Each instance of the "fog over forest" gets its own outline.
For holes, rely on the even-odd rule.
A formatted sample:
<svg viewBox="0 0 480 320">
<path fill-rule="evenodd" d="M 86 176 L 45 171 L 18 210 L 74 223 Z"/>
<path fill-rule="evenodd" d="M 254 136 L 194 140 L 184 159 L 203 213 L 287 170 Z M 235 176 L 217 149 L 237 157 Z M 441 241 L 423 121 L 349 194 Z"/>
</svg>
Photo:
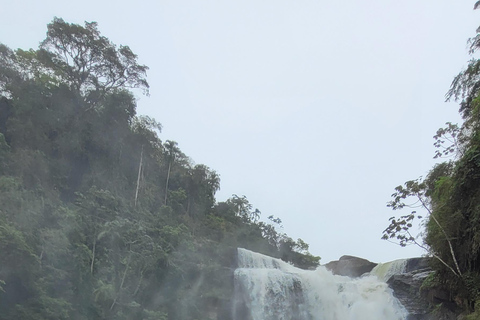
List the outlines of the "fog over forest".
<svg viewBox="0 0 480 320">
<path fill-rule="evenodd" d="M 476 320 L 480 298 L 479 175 L 479 29 L 473 5 L 439 1 L 392 3 L 370 0 L 365 3 L 279 2 L 205 3 L 164 1 L 146 6 L 87 2 L 76 10 L 56 0 L 44 5 L 29 1 L 7 2 L 5 19 L 0 20 L 0 276 L 0 319 L 226 319 L 239 320 L 235 309 L 241 296 L 240 310 L 253 319 L 269 320 L 248 296 L 257 290 L 284 289 L 261 303 L 270 311 L 278 296 L 290 296 L 282 302 L 292 314 L 316 320 L 319 277 L 362 296 L 364 284 L 381 301 L 393 299 L 385 282 L 344 282 L 315 268 L 346 254 L 368 259 L 373 264 L 424 255 L 429 262 L 423 289 L 445 292 L 452 313 Z M 394 302 L 388 320 L 407 319 L 400 306 Z M 355 301 L 331 312 L 349 315 Z M 242 296 L 238 290 L 241 275 L 247 289 Z M 243 268 L 242 254 L 250 260 Z"/>
</svg>

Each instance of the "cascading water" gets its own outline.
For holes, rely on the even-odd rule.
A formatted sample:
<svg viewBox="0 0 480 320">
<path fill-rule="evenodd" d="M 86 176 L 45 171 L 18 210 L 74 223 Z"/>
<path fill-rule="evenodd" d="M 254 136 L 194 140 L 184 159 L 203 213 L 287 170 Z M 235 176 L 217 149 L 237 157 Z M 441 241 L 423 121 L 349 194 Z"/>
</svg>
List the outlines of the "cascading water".
<svg viewBox="0 0 480 320">
<path fill-rule="evenodd" d="M 322 266 L 314 271 L 298 269 L 283 261 L 244 249 L 238 248 L 238 267 L 235 271 L 234 277 L 235 287 L 235 297 L 233 315 L 234 320 L 406 320 L 407 313 L 398 300 L 393 297 L 392 292 L 385 282 L 380 282 L 376 276 L 370 276 L 354 279 L 347 277 L 333 275 Z"/>
<path fill-rule="evenodd" d="M 380 263 L 376 266 L 375 266 L 369 274 L 374 275 L 381 280 L 385 282 L 392 276 L 398 274 L 404 273 L 406 269 L 407 261 L 407 259 L 400 259 L 385 263 Z"/>
</svg>

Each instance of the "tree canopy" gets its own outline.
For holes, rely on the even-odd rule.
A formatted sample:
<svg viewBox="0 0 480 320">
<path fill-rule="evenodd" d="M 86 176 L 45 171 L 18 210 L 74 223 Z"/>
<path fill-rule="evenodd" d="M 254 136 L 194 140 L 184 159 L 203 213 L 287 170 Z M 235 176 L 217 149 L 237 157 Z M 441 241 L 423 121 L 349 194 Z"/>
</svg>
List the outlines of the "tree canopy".
<svg viewBox="0 0 480 320">
<path fill-rule="evenodd" d="M 137 101 L 131 89 L 139 89 L 148 94 L 147 67 L 137 62 L 137 57 L 128 46 L 117 46 L 101 35 L 95 22 L 86 22 L 84 26 L 68 23 L 56 17 L 48 26 L 47 36 L 38 49 L 13 50 L 0 43 L 0 236 L 0 319 L 76 319 L 80 320 L 93 319 L 230 319 L 230 298 L 233 294 L 232 271 L 237 246 L 278 257 L 304 268 L 317 267 L 320 258 L 308 254 L 308 246 L 302 240 L 294 241 L 280 230 L 277 217 L 262 223 L 259 210 L 253 208 L 245 196 L 234 196 L 223 202 L 216 202 L 215 193 L 220 189 L 220 176 L 206 165 L 196 164 L 182 152 L 175 141 L 161 141 L 161 125 L 154 119 L 136 114 Z"/>
</svg>

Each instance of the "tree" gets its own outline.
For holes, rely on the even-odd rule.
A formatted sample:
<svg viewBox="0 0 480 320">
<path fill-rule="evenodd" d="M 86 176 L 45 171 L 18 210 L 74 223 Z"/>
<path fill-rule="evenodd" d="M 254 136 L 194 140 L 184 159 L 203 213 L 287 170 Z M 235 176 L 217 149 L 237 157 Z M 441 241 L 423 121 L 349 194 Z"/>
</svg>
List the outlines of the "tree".
<svg viewBox="0 0 480 320">
<path fill-rule="evenodd" d="M 45 72 L 65 84 L 78 93 L 88 102 L 94 104 L 100 100 L 106 93 L 120 89 L 131 88 L 141 88 L 147 95 L 149 86 L 145 78 L 148 67 L 138 64 L 137 57 L 128 46 L 116 46 L 105 37 L 100 35 L 97 22 L 85 22 L 85 26 L 67 23 L 62 18 L 54 18 L 53 22 L 48 25 L 47 37 L 41 44 L 40 49 L 36 53 L 36 59 L 40 62 Z"/>
<path fill-rule="evenodd" d="M 260 217 L 261 212 L 257 209 L 253 210 L 253 207 L 248 200 L 245 195 L 241 196 L 234 194 L 231 198 L 227 200 L 227 204 L 232 205 L 235 209 L 235 215 L 240 218 L 243 223 L 256 223 Z"/>
<path fill-rule="evenodd" d="M 0 44 L 0 92 L 8 97 L 15 88 L 21 81 L 32 80 L 40 82 L 48 88 L 67 86 L 83 102 L 87 102 L 86 109 L 94 108 L 110 93 L 127 89 L 138 88 L 148 95 L 149 85 L 145 78 L 148 67 L 137 62 L 137 55 L 127 46 L 122 45 L 118 47 L 99 33 L 97 22 L 85 22 L 85 26 L 67 23 L 62 18 L 55 18 L 48 26 L 47 37 L 41 44 L 38 50 L 23 50 L 19 49 L 14 52 L 5 46 Z"/>
<path fill-rule="evenodd" d="M 19 84 L 22 79 L 21 74 L 17 67 L 18 63 L 17 58 L 14 52 L 9 48 L 3 44 L 0 43 L 0 94 L 9 98 L 11 97 L 10 91 L 12 87 Z"/>
<path fill-rule="evenodd" d="M 215 203 L 215 193 L 220 189 L 220 179 L 217 173 L 206 166 L 201 164 L 200 163 L 187 171 L 187 214 L 196 214 L 202 212 L 205 214 L 209 213 Z"/>
<path fill-rule="evenodd" d="M 126 47 L 117 47 L 99 33 L 96 23 L 87 23 L 83 26 L 67 23 L 57 17 L 48 27 L 47 38 L 38 50 L 12 50 L 0 44 L 0 319 L 63 319 L 151 319 L 190 320 L 204 318 L 215 308 L 222 308 L 230 303 L 233 292 L 231 277 L 234 247 L 242 246 L 280 257 L 279 241 L 284 241 L 283 251 L 289 259 L 299 261 L 305 266 L 318 265 L 318 259 L 307 254 L 308 245 L 300 240 L 296 242 L 259 222 L 260 213 L 245 198 L 236 196 L 224 203 L 216 203 L 215 193 L 220 187 L 220 175 L 205 165 L 194 165 L 174 141 L 160 141 L 161 125 L 152 118 L 136 115 L 136 100 L 130 88 L 149 89 L 145 79 L 146 67 L 138 64 L 135 55 Z M 216 318 L 229 319 L 229 314 L 226 308 Z"/>
<path fill-rule="evenodd" d="M 443 259 L 433 250 L 425 244 L 421 242 L 410 231 L 413 226 L 413 222 L 416 218 L 421 219 L 422 217 L 415 210 L 410 213 L 399 218 L 393 217 L 389 218 L 390 224 L 383 232 L 382 239 L 387 240 L 395 238 L 400 246 L 406 246 L 410 244 L 414 244 L 425 250 L 432 255 L 457 276 L 462 276 L 456 255 L 452 245 L 452 240 L 438 220 L 434 213 L 428 192 L 427 182 L 419 180 L 412 180 L 407 182 L 402 186 L 397 186 L 394 193 L 392 194 L 393 200 L 389 202 L 387 206 L 395 210 L 401 209 L 405 207 L 414 208 L 422 208 L 428 212 L 428 218 L 435 222 L 442 234 L 449 247 L 454 266 L 452 266 Z M 405 199 L 413 199 L 412 203 L 405 203 Z"/>
<path fill-rule="evenodd" d="M 467 309 L 472 308 L 474 303 L 480 296 L 480 120 L 480 60 L 476 56 L 480 47 L 480 28 L 478 28 L 476 36 L 468 40 L 470 59 L 466 68 L 455 77 L 446 96 L 447 101 L 454 100 L 460 103 L 459 111 L 464 121 L 461 126 L 447 122 L 445 127 L 439 129 L 434 137 L 436 150 L 435 159 L 449 158 L 445 162 L 436 164 L 425 179 L 411 180 L 396 188 L 388 205 L 394 210 L 410 207 L 414 210 L 409 214 L 389 219 L 390 223 L 383 233 L 383 239 L 394 240 L 402 246 L 413 244 L 424 248 L 428 254 L 434 257 L 432 264 L 440 282 L 439 283 L 450 291 L 456 302 L 462 301 Z M 422 218 L 415 212 L 418 207 L 427 213 L 423 223 L 423 232 L 420 237 L 412 233 L 414 221 Z M 474 4 L 474 9 L 480 8 L 480 0 Z"/>
<path fill-rule="evenodd" d="M 169 181 L 172 164 L 174 163 L 176 156 L 180 153 L 180 149 L 178 147 L 178 143 L 174 141 L 167 140 L 164 145 L 165 149 L 167 152 L 167 158 L 168 164 L 167 175 L 165 185 L 165 190 L 164 205 L 167 205 L 168 189 Z"/>
<path fill-rule="evenodd" d="M 437 149 L 434 157 L 435 159 L 440 158 L 448 158 L 453 156 L 456 160 L 459 156 L 463 156 L 464 154 L 463 146 L 466 140 L 466 138 L 461 129 L 457 124 L 452 124 L 451 122 L 447 122 L 445 128 L 439 128 L 434 136 L 435 141 L 434 145 Z"/>
<path fill-rule="evenodd" d="M 104 230 L 106 225 L 116 218 L 119 205 L 119 201 L 107 190 L 100 190 L 94 186 L 88 190 L 86 195 L 77 192 L 77 196 L 76 205 L 79 209 L 79 217 L 81 220 L 80 225 L 83 225 L 86 229 L 81 231 L 86 239 L 88 247 L 91 247 L 91 252 L 90 273 L 93 274 L 98 252 L 97 243 L 99 236 Z"/>
</svg>

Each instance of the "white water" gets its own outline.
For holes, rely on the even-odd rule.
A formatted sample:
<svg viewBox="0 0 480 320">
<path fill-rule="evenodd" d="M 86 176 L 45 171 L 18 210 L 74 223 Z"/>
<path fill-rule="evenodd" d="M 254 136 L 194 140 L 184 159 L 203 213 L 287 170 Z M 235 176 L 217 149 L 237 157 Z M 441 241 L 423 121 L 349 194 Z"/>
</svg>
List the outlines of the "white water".
<svg viewBox="0 0 480 320">
<path fill-rule="evenodd" d="M 374 275 L 381 280 L 385 282 L 392 276 L 398 274 L 404 273 L 406 268 L 407 260 L 408 259 L 398 259 L 400 260 L 395 260 L 390 262 L 384 263 L 380 263 L 376 266 L 375 266 L 369 274 Z"/>
<path fill-rule="evenodd" d="M 243 249 L 238 249 L 238 263 L 239 267 L 235 272 L 235 293 L 234 320 L 402 320 L 406 319 L 407 314 L 405 310 L 393 296 L 391 290 L 385 283 L 374 276 L 369 276 L 356 279 L 333 275 L 322 266 L 314 271 L 300 270 L 280 260 Z"/>
</svg>

